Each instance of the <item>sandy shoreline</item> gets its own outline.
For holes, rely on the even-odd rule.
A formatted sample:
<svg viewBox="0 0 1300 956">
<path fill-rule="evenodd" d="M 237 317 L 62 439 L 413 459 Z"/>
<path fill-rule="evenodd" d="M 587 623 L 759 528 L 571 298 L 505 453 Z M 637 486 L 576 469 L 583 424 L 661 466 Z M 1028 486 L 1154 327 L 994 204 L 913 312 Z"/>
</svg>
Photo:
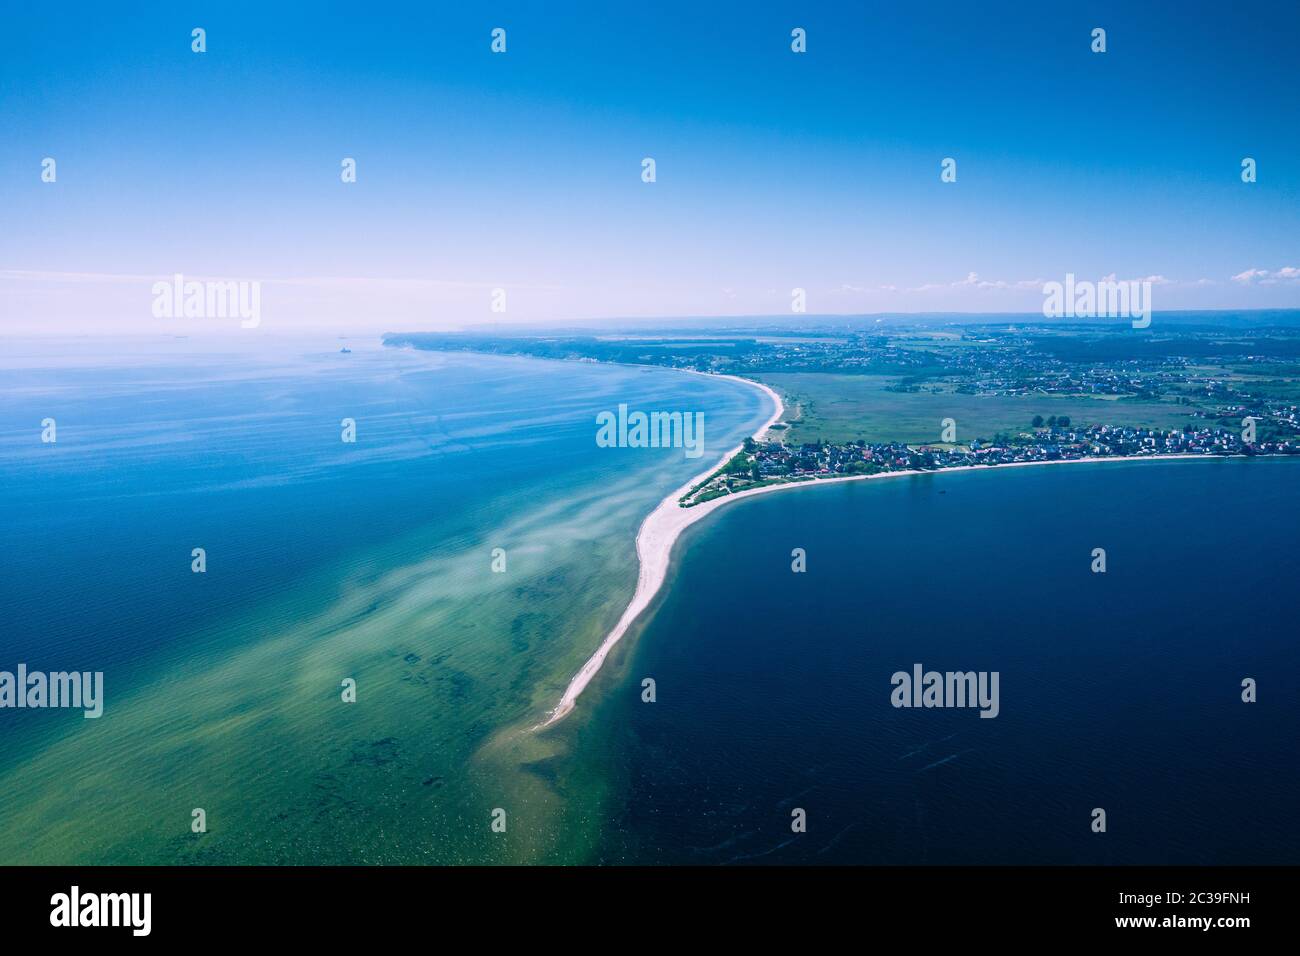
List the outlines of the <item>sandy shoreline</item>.
<svg viewBox="0 0 1300 956">
<path fill-rule="evenodd" d="M 727 452 L 711 467 L 668 495 L 643 521 L 635 541 L 640 570 L 634 595 L 618 622 L 571 680 L 558 703 L 538 729 L 555 724 L 573 710 L 578 697 L 599 671 L 609 653 L 652 600 L 665 581 L 673 545 L 684 529 L 729 502 L 765 493 L 844 482 L 1028 466 L 1059 465 L 1076 463 L 1157 460 L 1217 460 L 1223 457 L 1197 454 L 1090 457 L 1075 459 L 958 466 L 935 471 L 903 470 L 866 475 L 851 475 L 769 485 L 715 498 L 689 508 L 682 508 L 677 501 L 691 489 L 713 473 L 744 446 L 737 446 Z M 752 437 L 761 441 L 784 412 L 783 402 L 775 391 L 762 383 L 731 375 L 710 375 L 716 378 L 727 378 L 761 389 L 774 402 L 774 412 Z"/>
<path fill-rule="evenodd" d="M 688 510 L 678 504 L 679 499 L 699 483 L 711 475 L 744 446 L 740 444 L 728 451 L 713 465 L 664 498 L 644 520 L 635 539 L 640 571 L 632 600 L 617 623 L 595 652 L 571 680 L 558 704 L 541 727 L 549 726 L 560 720 L 573 709 L 575 701 L 599 670 L 610 651 L 623 636 L 631 624 L 649 604 L 665 580 L 672 546 L 683 529 L 711 510 L 708 506 L 728 499 L 716 499 Z M 762 427 L 754 434 L 755 439 L 764 436 L 785 411 L 779 394 L 766 385 L 731 375 L 712 375 L 709 377 L 730 379 L 763 390 L 773 402 L 774 410 Z"/>
</svg>

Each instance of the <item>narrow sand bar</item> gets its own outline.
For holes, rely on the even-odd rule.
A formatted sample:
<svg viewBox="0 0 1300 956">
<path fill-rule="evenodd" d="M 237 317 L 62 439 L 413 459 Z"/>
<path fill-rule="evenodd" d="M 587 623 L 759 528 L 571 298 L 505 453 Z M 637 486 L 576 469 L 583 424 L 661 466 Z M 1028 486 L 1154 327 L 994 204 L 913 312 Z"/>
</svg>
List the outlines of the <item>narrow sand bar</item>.
<svg viewBox="0 0 1300 956">
<path fill-rule="evenodd" d="M 636 539 L 636 548 L 640 567 L 637 585 L 633 597 L 617 623 L 593 654 L 571 680 L 558 703 L 538 729 L 553 725 L 572 711 L 579 696 L 599 671 L 608 655 L 631 625 L 648 606 L 665 581 L 673 546 L 684 529 L 727 503 L 756 495 L 799 488 L 817 487 L 834 483 L 977 470 L 1091 462 L 1196 459 L 1217 459 L 1222 456 L 1192 455 L 1158 455 L 1099 457 L 1033 462 L 1017 462 L 994 465 L 965 465 L 931 471 L 908 470 L 807 480 L 765 486 L 718 497 L 689 508 L 682 507 L 678 502 L 689 490 L 713 473 L 744 446 L 737 446 L 722 456 L 716 464 L 667 496 L 643 521 Z M 766 385 L 736 376 L 714 375 L 719 378 L 728 378 L 760 389 L 773 401 L 774 411 L 753 437 L 761 441 L 785 411 L 779 394 Z"/>
</svg>

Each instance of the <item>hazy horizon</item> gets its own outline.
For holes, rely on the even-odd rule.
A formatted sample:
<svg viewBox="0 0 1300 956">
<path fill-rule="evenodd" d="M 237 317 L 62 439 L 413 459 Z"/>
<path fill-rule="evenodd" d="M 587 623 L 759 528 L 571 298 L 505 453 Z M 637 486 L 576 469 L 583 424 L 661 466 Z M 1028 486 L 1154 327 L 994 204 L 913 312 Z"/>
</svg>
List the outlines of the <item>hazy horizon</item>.
<svg viewBox="0 0 1300 956">
<path fill-rule="evenodd" d="M 417 327 L 327 328 L 295 327 L 256 331 L 257 341 L 321 337 L 342 342 L 370 339 L 377 341 L 388 335 L 431 333 L 493 335 L 503 336 L 571 333 L 576 334 L 693 331 L 731 332 L 737 335 L 775 330 L 801 331 L 862 329 L 871 326 L 986 325 L 1018 323 L 1075 328 L 1126 330 L 1128 321 L 1105 317 L 1045 318 L 1041 312 L 963 312 L 761 315 L 667 316 L 617 316 L 534 322 L 469 322 L 447 328 Z M 1234 309 L 1154 311 L 1157 330 L 1162 321 L 1181 327 L 1261 328 L 1300 325 L 1300 308 L 1244 310 Z M 71 338 L 95 339 L 106 338 L 200 340 L 245 340 L 251 332 L 233 324 L 184 331 L 84 329 L 25 330 L 12 333 L 14 339 Z"/>
</svg>

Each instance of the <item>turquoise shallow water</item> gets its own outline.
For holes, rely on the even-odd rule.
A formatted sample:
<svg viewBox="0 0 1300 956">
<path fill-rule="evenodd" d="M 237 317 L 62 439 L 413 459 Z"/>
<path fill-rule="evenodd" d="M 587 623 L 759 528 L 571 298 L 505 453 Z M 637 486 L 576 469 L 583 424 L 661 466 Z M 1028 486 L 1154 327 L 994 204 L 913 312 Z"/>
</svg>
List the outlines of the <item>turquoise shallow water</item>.
<svg viewBox="0 0 1300 956">
<path fill-rule="evenodd" d="M 634 529 L 657 501 L 754 428 L 766 411 L 760 393 L 739 384 L 668 371 L 397 351 L 374 346 L 259 342 L 257 348 L 182 341 L 86 342 L 78 346 L 25 343 L 6 358 L 0 474 L 6 488 L 3 666 L 104 671 L 107 699 L 104 718 L 88 721 L 69 711 L 0 711 L 0 860 L 7 862 L 450 862 L 580 859 L 600 826 L 605 775 L 568 757 L 568 731 L 542 739 L 516 731 L 545 710 L 621 611 L 635 584 Z M 621 402 L 646 409 L 703 411 L 707 421 L 705 457 L 689 461 L 680 449 L 597 448 L 594 416 Z M 490 811 L 501 806 L 510 816 L 506 835 L 490 833 Z M 40 421 L 58 420 L 57 444 L 39 444 Z M 193 547 L 206 548 L 207 573 L 190 572 Z M 191 811 L 207 812 L 208 833 L 190 833 Z M 344 677 L 357 680 L 357 703 L 339 700 Z M 343 418 L 357 421 L 357 442 L 340 441 Z M 492 572 L 492 549 L 504 549 L 506 572 Z"/>
</svg>

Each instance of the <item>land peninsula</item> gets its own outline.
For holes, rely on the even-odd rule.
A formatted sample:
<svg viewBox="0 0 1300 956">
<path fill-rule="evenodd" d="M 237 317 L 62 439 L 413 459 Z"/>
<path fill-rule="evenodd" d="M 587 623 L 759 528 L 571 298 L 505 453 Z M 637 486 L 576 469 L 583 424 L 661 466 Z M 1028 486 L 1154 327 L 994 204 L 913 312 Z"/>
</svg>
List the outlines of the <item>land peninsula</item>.
<svg viewBox="0 0 1300 956">
<path fill-rule="evenodd" d="M 1300 330 L 1284 324 L 1247 338 L 1232 331 L 1194 326 L 1168 336 L 1160 347 L 1130 342 L 1126 352 L 1104 330 L 1082 329 L 1079 342 L 1059 343 L 1060 329 L 1023 333 L 1013 325 L 935 330 L 906 327 L 892 332 L 799 334 L 779 330 L 766 336 L 617 337 L 388 335 L 389 346 L 665 366 L 737 380 L 762 391 L 773 407 L 761 428 L 708 469 L 666 496 L 644 520 L 635 539 L 640 571 L 633 596 L 614 627 L 571 680 L 557 704 L 535 730 L 561 721 L 665 582 L 673 546 L 685 529 L 727 502 L 782 490 L 841 482 L 998 467 L 1022 467 L 1061 463 L 1300 454 Z M 951 413 L 925 421 L 912 412 L 890 414 L 887 406 L 908 398 Z M 835 413 L 844 403 L 854 410 L 873 403 L 881 406 L 870 422 Z M 991 418 L 1000 428 L 958 441 L 961 430 L 987 428 Z M 880 376 L 881 368 L 912 370 L 910 375 Z M 818 354 L 819 371 L 806 372 L 810 352 Z M 792 409 L 778 392 L 788 380 Z M 794 441 L 799 432 L 818 434 L 815 440 Z M 846 371 L 874 367 L 875 376 Z M 1060 359 L 1061 349 L 1075 353 L 1070 361 Z M 863 378 L 873 378 L 872 388 L 862 389 Z"/>
</svg>

